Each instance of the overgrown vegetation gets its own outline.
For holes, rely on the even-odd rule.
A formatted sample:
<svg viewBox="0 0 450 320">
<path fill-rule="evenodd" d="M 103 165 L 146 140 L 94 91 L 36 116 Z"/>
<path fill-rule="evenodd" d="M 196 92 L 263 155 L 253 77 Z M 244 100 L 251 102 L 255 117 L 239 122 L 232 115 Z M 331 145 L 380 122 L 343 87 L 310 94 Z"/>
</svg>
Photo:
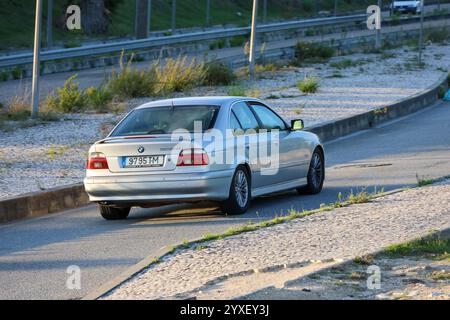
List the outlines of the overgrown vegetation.
<svg viewBox="0 0 450 320">
<path fill-rule="evenodd" d="M 50 108 L 44 104 L 39 105 L 40 111 L 36 119 L 30 119 L 31 113 L 31 108 L 30 97 L 25 93 L 19 96 L 15 96 L 4 105 L 0 103 L 0 130 L 8 131 L 18 126 L 12 124 L 11 122 L 15 123 L 20 122 L 20 127 L 26 127 L 31 126 L 36 124 L 59 120 L 60 116 Z"/>
<path fill-rule="evenodd" d="M 86 94 L 89 105 L 97 112 L 101 112 L 100 113 L 108 111 L 110 102 L 113 100 L 113 95 L 109 88 L 103 85 L 97 88 L 95 87 L 90 87 L 86 90 Z"/>
<path fill-rule="evenodd" d="M 235 81 L 236 76 L 231 68 L 220 62 L 211 62 L 206 65 L 205 70 L 205 85 L 229 85 Z"/>
<path fill-rule="evenodd" d="M 446 27 L 427 29 L 425 32 L 425 39 L 432 42 L 437 43 L 443 43 L 449 40 L 450 38 L 450 32 L 447 26 L 444 26 Z"/>
<path fill-rule="evenodd" d="M 165 64 L 163 64 L 159 61 L 153 64 L 150 70 L 152 74 L 154 73 L 156 81 L 153 94 L 159 95 L 163 95 L 171 93 L 184 91 L 204 83 L 206 76 L 205 65 L 203 62 L 199 62 L 193 57 L 189 62 L 186 56 L 175 59 L 170 58 L 166 60 Z"/>
<path fill-rule="evenodd" d="M 86 107 L 88 102 L 86 93 L 79 89 L 79 84 L 75 81 L 78 75 L 73 75 L 66 80 L 63 87 L 56 89 L 56 95 L 49 95 L 46 100 L 45 104 L 52 109 L 64 113 L 72 113 L 84 111 Z"/>
<path fill-rule="evenodd" d="M 242 85 L 236 84 L 238 85 L 233 85 L 228 87 L 227 94 L 228 96 L 249 97 L 257 98 L 261 95 L 261 91 L 257 88 L 250 87 L 246 87 Z"/>
<path fill-rule="evenodd" d="M 357 264 L 366 265 L 372 265 L 374 261 L 374 256 L 369 254 L 369 255 L 362 256 L 358 256 L 353 259 L 353 262 Z"/>
<path fill-rule="evenodd" d="M 367 59 L 353 60 L 349 59 L 345 59 L 343 60 L 330 63 L 330 66 L 337 69 L 344 69 L 352 67 L 360 66 L 373 61 Z"/>
<path fill-rule="evenodd" d="M 416 174 L 417 185 L 418 187 L 422 187 L 433 184 L 436 181 L 432 179 L 428 179 L 424 177 L 420 177 L 418 176 L 420 175 Z"/>
<path fill-rule="evenodd" d="M 444 258 L 448 256 L 450 252 L 450 239 L 446 238 L 440 238 L 439 235 L 431 235 L 421 239 L 415 240 L 405 243 L 392 245 L 388 247 L 384 250 L 384 253 L 390 256 L 396 257 L 413 256 L 432 256 L 438 259 Z"/>
<path fill-rule="evenodd" d="M 132 66 L 134 56 L 132 55 L 126 63 L 124 60 L 124 53 L 123 51 L 119 63 L 119 71 L 113 70 L 113 71 L 106 85 L 109 91 L 120 98 L 121 100 L 129 98 L 143 97 L 152 95 L 154 91 L 154 86 L 156 73 L 154 69 L 144 70 L 138 70 Z"/>
<path fill-rule="evenodd" d="M 297 86 L 300 91 L 304 93 L 316 93 L 319 87 L 319 79 L 315 77 L 305 77 L 304 79 L 297 82 Z"/>
<path fill-rule="evenodd" d="M 329 60 L 334 54 L 334 49 L 330 47 L 323 44 L 318 43 L 302 42 L 298 42 L 295 49 L 295 55 L 294 64 L 298 66 L 302 65 L 303 63 L 314 62 L 321 62 Z"/>
<path fill-rule="evenodd" d="M 364 191 L 359 192 L 355 194 L 352 190 L 348 197 L 347 201 L 351 204 L 359 204 L 366 203 L 370 201 L 372 197 L 368 192 Z"/>
</svg>

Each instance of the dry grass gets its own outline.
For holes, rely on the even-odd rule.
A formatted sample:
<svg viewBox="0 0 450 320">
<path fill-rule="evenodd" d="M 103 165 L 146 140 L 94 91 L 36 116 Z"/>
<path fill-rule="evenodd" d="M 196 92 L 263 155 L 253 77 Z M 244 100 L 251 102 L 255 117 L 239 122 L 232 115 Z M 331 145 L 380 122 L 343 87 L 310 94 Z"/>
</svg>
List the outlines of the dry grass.
<svg viewBox="0 0 450 320">
<path fill-rule="evenodd" d="M 154 89 L 154 93 L 158 95 L 163 95 L 175 92 L 179 92 L 187 90 L 204 83 L 206 76 L 206 69 L 204 63 L 200 63 L 193 57 L 189 62 L 187 56 L 174 59 L 171 58 L 167 59 L 165 65 L 159 61 L 153 64 L 151 69 L 154 70 L 156 81 Z"/>
</svg>

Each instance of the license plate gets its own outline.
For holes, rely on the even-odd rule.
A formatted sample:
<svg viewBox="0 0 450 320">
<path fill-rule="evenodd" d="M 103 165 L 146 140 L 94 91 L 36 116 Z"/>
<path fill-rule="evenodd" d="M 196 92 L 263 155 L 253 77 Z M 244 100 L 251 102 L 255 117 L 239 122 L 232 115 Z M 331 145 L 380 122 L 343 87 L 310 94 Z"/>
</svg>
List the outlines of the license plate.
<svg viewBox="0 0 450 320">
<path fill-rule="evenodd" d="M 137 156 L 133 157 L 126 157 L 124 163 L 124 168 L 133 168 L 152 167 L 159 167 L 163 166 L 164 162 L 164 156 Z"/>
</svg>

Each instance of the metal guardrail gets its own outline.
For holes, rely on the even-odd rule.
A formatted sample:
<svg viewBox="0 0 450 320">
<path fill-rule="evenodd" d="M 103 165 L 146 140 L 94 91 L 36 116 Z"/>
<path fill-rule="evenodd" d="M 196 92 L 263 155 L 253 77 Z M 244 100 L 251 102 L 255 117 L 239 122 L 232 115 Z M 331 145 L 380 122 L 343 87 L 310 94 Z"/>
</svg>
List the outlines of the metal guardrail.
<svg viewBox="0 0 450 320">
<path fill-rule="evenodd" d="M 186 34 L 168 36 L 159 38 L 151 38 L 139 40 L 131 40 L 105 44 L 91 45 L 67 49 L 61 49 L 45 51 L 41 52 L 41 61 L 46 61 L 59 60 L 89 56 L 95 56 L 114 53 L 122 51 L 138 50 L 184 43 L 203 41 L 246 35 L 250 34 L 250 27 L 243 27 L 239 28 L 233 28 L 198 32 Z M 332 25 L 341 23 L 364 22 L 367 16 L 366 14 L 357 14 L 359 15 L 342 16 L 301 20 L 260 25 L 257 29 L 259 33 L 265 33 L 274 32 L 292 29 L 298 29 L 319 26 Z M 0 57 L 0 67 L 8 67 L 27 64 L 31 64 L 33 59 L 33 53 L 24 53 L 22 54 L 3 56 Z"/>
</svg>

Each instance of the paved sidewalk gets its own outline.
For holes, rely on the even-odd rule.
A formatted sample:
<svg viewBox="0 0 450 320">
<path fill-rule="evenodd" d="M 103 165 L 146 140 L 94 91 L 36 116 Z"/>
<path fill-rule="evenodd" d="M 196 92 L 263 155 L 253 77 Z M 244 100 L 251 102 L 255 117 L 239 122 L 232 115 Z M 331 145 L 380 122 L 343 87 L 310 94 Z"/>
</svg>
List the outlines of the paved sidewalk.
<svg viewBox="0 0 450 320">
<path fill-rule="evenodd" d="M 108 299 L 184 299 L 190 297 L 220 299 L 231 299 L 271 286 L 282 286 L 285 282 L 350 259 L 372 253 L 382 249 L 391 244 L 402 242 L 426 235 L 432 230 L 450 228 L 450 179 L 435 185 L 408 190 L 380 198 L 368 203 L 354 205 L 327 212 L 319 213 L 267 228 L 197 245 L 187 249 L 182 249 L 162 259 L 160 263 L 153 265 L 117 288 L 104 298 Z M 276 274 L 264 273 L 264 269 L 280 271 Z"/>
</svg>

